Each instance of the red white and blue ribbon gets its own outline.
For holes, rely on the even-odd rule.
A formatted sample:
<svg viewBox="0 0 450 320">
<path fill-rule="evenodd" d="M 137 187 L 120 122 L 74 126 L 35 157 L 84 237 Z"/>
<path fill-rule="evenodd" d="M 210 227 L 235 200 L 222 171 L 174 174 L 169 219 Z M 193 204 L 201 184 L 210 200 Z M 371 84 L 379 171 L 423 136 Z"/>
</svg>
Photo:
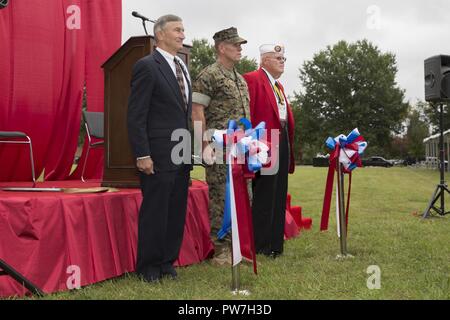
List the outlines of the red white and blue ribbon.
<svg viewBox="0 0 450 320">
<path fill-rule="evenodd" d="M 333 190 L 334 174 L 337 169 L 337 161 L 339 158 L 339 163 L 342 164 L 344 173 L 349 174 L 349 182 L 347 198 L 346 215 L 346 225 L 348 225 L 348 215 L 350 203 L 352 171 L 358 167 L 362 167 L 361 156 L 367 147 L 368 144 L 360 134 L 358 129 L 354 129 L 348 136 L 340 135 L 335 138 L 329 137 L 326 141 L 327 147 L 332 150 L 330 153 L 328 174 L 324 198 L 320 230 L 323 231 L 328 229 L 329 215 Z"/>
<path fill-rule="evenodd" d="M 218 234 L 218 239 L 222 239 L 231 231 L 232 237 L 233 267 L 242 261 L 241 243 L 239 237 L 239 232 L 237 208 L 242 201 L 248 201 L 248 199 L 240 199 L 241 194 L 235 194 L 235 182 L 233 178 L 233 166 L 237 164 L 246 164 L 249 172 L 258 172 L 268 160 L 268 146 L 260 140 L 265 137 L 265 123 L 261 122 L 255 129 L 247 119 L 244 118 L 239 121 L 244 127 L 245 131 L 239 128 L 237 122 L 233 120 L 229 121 L 227 130 L 216 130 L 213 135 L 213 141 L 217 148 L 222 148 L 225 146 L 227 151 L 226 156 L 227 170 L 226 179 L 225 202 L 223 221 L 221 229 Z M 256 272 L 256 263 L 254 251 L 253 236 L 251 225 L 251 212 L 246 212 L 249 229 L 248 231 L 251 235 L 252 256 L 254 263 L 255 274 Z M 245 158 L 245 163 L 236 163 L 236 160 Z"/>
</svg>

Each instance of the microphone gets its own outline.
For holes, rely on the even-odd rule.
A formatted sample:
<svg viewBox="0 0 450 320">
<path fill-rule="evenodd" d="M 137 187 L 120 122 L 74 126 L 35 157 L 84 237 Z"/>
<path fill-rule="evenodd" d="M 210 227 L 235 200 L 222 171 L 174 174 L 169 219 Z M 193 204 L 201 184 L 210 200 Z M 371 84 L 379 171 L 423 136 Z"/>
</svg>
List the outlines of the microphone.
<svg viewBox="0 0 450 320">
<path fill-rule="evenodd" d="M 132 14 L 134 17 L 142 19 L 144 21 L 148 21 L 154 23 L 156 22 L 142 15 L 135 11 L 133 11 Z"/>
</svg>

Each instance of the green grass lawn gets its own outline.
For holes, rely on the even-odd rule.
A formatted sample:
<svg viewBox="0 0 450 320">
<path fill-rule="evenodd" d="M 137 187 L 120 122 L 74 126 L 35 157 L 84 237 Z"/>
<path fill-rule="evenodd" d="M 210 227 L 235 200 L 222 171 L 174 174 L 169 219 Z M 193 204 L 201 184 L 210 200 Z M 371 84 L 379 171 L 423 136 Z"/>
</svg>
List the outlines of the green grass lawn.
<svg viewBox="0 0 450 320">
<path fill-rule="evenodd" d="M 450 299 L 450 222 L 448 217 L 422 220 L 419 214 L 424 210 L 439 179 L 438 172 L 412 168 L 362 168 L 355 171 L 353 179 L 353 188 L 349 222 L 348 249 L 355 258 L 342 261 L 335 260 L 340 249 L 336 231 L 334 206 L 331 211 L 329 232 L 319 232 L 320 219 L 327 168 L 297 167 L 296 173 L 290 177 L 289 190 L 293 198 L 293 205 L 302 205 L 304 216 L 313 217 L 313 230 L 303 231 L 298 238 L 286 242 L 284 255 L 275 260 L 258 255 L 259 274 L 254 276 L 249 265 L 241 266 L 241 286 L 251 292 L 250 297 L 235 297 L 230 293 L 231 267 L 216 267 L 208 261 L 188 267 L 178 268 L 179 277 L 178 281 L 166 280 L 158 284 L 149 284 L 142 282 L 133 274 L 72 291 L 46 296 L 45 299 L 336 299 Z M 369 290 L 367 286 L 367 268 L 372 265 L 378 265 L 381 271 L 381 289 Z M 203 178 L 203 172 L 197 170 L 193 175 L 198 178 Z"/>
</svg>

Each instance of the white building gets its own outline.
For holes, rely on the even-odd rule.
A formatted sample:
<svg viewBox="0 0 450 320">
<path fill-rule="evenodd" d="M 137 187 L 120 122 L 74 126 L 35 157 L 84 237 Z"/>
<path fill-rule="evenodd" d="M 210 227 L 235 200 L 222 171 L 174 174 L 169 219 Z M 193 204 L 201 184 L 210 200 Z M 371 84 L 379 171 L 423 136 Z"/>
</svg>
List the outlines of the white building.
<svg viewBox="0 0 450 320">
<path fill-rule="evenodd" d="M 439 162 L 440 154 L 439 145 L 439 141 L 440 133 L 433 135 L 424 139 L 426 160 L 425 163 L 428 168 L 439 169 Z M 450 158 L 450 130 L 444 131 L 444 163 L 447 164 Z M 447 171 L 449 171 L 449 165 L 446 166 Z"/>
</svg>

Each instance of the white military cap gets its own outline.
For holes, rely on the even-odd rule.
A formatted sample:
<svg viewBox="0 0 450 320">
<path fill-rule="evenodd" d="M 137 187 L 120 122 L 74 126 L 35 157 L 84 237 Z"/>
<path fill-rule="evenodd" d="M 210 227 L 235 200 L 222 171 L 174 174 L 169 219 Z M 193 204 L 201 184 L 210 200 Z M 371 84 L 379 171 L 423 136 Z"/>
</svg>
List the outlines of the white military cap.
<svg viewBox="0 0 450 320">
<path fill-rule="evenodd" d="M 279 44 L 264 44 L 260 46 L 259 49 L 261 55 L 267 53 L 279 53 L 283 54 L 285 53 L 285 49 L 283 45 Z"/>
</svg>

